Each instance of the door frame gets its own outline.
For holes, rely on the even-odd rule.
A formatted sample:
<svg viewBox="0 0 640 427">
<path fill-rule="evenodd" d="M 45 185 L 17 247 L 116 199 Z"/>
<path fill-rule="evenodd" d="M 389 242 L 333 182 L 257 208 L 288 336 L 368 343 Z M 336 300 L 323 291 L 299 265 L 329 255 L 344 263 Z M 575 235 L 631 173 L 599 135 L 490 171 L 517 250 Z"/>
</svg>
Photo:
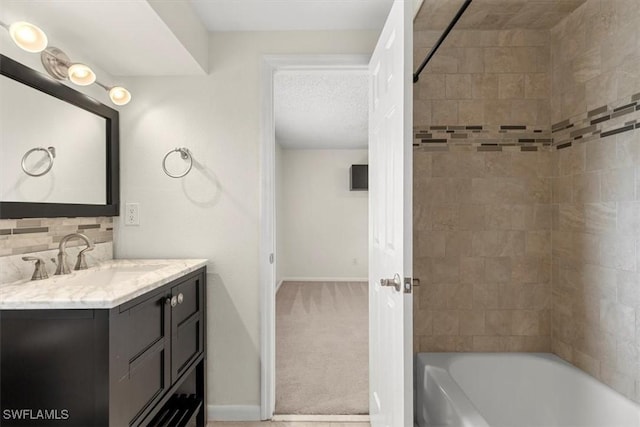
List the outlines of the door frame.
<svg viewBox="0 0 640 427">
<path fill-rule="evenodd" d="M 260 313 L 260 354 L 261 360 L 260 397 L 260 419 L 265 420 L 271 419 L 274 413 L 276 396 L 275 385 L 275 317 L 276 265 L 278 261 L 275 257 L 276 242 L 275 169 L 275 123 L 273 87 L 274 76 L 277 71 L 302 70 L 316 71 L 325 70 L 347 71 L 352 70 L 367 71 L 371 54 L 301 54 L 299 55 L 263 55 L 261 62 L 261 117 L 260 140 L 260 245 L 259 253 Z M 270 254 L 274 254 L 274 264 L 270 262 Z"/>
</svg>

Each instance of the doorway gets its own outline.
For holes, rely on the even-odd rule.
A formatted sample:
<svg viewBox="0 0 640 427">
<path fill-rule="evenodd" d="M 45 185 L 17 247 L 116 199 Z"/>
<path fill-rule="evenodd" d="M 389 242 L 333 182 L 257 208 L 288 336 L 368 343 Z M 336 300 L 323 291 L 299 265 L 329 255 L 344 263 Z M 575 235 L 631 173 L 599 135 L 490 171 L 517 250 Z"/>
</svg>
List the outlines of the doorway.
<svg viewBox="0 0 640 427">
<path fill-rule="evenodd" d="M 326 168 L 335 172 L 342 170 L 343 189 L 349 189 L 349 168 L 352 162 L 366 163 L 366 147 L 359 147 L 365 154 L 363 160 L 354 160 L 359 154 L 350 148 L 308 146 L 301 149 L 283 148 L 281 142 L 287 145 L 286 138 L 276 134 L 274 100 L 274 83 L 277 75 L 342 74 L 360 74 L 367 81 L 366 72 L 369 58 L 365 55 L 289 55 L 264 57 L 262 82 L 263 96 L 262 172 L 261 263 L 262 368 L 261 383 L 261 419 L 271 419 L 276 409 L 276 375 L 276 313 L 280 321 L 295 325 L 297 317 L 309 322 L 308 333 L 298 334 L 311 342 L 298 342 L 292 345 L 309 347 L 322 340 L 316 327 L 327 328 L 334 322 L 338 332 L 346 320 L 340 321 L 340 306 L 345 315 L 349 314 L 349 299 L 363 295 L 366 304 L 366 275 L 359 277 L 344 272 L 355 266 L 364 264 L 366 273 L 367 255 L 350 256 L 348 250 L 344 250 L 343 265 L 332 274 L 318 268 L 323 262 L 331 266 L 330 255 L 336 255 L 340 250 L 313 252 L 313 237 L 307 236 L 307 242 L 296 244 L 295 257 L 289 257 L 292 262 L 285 262 L 288 253 L 282 247 L 283 238 L 278 232 L 278 186 L 282 185 L 277 166 L 285 158 L 287 177 L 292 184 L 288 190 L 290 194 L 304 195 L 305 179 L 321 179 L 322 163 L 327 163 Z M 312 354 L 307 369 L 319 371 L 306 376 L 307 380 L 317 385 L 323 376 L 313 377 L 328 367 L 326 363 L 313 367 L 312 359 L 321 355 Z M 350 400 L 341 398 L 338 387 L 335 391 L 336 409 Z M 295 412 L 304 412 L 327 413 L 317 408 L 306 408 L 301 404 Z M 347 406 L 335 410 L 359 413 L 358 404 Z M 276 288 L 281 286 L 280 311 L 276 308 Z M 322 314 L 330 306 L 333 314 L 327 314 L 331 322 L 322 321 Z M 291 396 L 297 395 L 293 383 L 288 391 L 280 385 L 280 389 Z M 314 177 L 309 165 L 315 165 L 319 176 Z M 351 156 L 340 156 L 338 150 L 349 151 Z M 362 220 L 366 232 L 367 215 L 365 210 Z M 302 220 L 298 230 L 309 230 Z M 364 359 L 367 363 L 368 346 L 364 346 Z M 322 206 L 316 207 L 317 214 L 323 217 Z M 299 218 L 309 220 L 308 214 L 301 212 Z M 282 412 L 294 411 L 282 404 Z M 360 199 L 366 202 L 366 192 L 359 195 Z M 340 168 L 330 164 L 337 161 L 342 163 Z M 308 201 L 300 204 L 313 210 Z M 367 335 L 366 318 L 362 332 Z M 326 181 L 337 178 L 330 173 Z M 369 389 L 365 383 L 364 399 Z M 365 98 L 364 111 L 369 108 Z M 292 360 L 304 357 L 295 355 Z M 286 348 L 286 343 L 281 343 L 281 348 Z M 329 388 L 330 380 L 324 384 Z M 335 157 L 345 157 L 341 161 Z M 330 305 L 323 305 L 323 300 Z M 295 403 L 295 398 L 288 403 Z"/>
</svg>

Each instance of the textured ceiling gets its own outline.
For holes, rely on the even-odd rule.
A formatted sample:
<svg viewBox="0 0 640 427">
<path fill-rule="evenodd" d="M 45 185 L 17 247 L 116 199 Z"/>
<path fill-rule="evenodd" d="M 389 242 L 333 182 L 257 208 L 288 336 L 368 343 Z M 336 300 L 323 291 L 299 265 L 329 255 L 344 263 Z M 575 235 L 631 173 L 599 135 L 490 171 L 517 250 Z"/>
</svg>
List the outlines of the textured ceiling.
<svg viewBox="0 0 640 427">
<path fill-rule="evenodd" d="M 275 31 L 298 30 L 378 30 L 382 28 L 392 4 L 392 0 L 189 0 L 207 27 L 211 31 Z"/>
<path fill-rule="evenodd" d="M 587 0 L 474 0 L 456 26 L 455 29 L 486 30 L 531 29 L 550 29 Z M 424 0 L 423 5 L 415 21 L 415 30 L 444 30 L 464 2 L 464 0 Z"/>
<path fill-rule="evenodd" d="M 368 137 L 368 79 L 365 71 L 284 71 L 277 73 L 274 79 L 274 93 L 276 140 L 284 148 L 300 149 L 341 148 L 366 148 Z"/>
</svg>

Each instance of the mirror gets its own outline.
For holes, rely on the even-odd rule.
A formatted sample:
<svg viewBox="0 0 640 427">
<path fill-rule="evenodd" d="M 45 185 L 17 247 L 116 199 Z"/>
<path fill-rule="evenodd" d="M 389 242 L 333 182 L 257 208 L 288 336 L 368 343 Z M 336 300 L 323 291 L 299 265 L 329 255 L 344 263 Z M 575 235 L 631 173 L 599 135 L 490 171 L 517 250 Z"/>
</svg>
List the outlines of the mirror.
<svg viewBox="0 0 640 427">
<path fill-rule="evenodd" d="M 56 217 L 65 216 L 118 216 L 119 189 L 118 174 L 118 153 L 119 119 L 118 112 L 67 86 L 0 54 L 0 149 L 0 218 Z"/>
</svg>

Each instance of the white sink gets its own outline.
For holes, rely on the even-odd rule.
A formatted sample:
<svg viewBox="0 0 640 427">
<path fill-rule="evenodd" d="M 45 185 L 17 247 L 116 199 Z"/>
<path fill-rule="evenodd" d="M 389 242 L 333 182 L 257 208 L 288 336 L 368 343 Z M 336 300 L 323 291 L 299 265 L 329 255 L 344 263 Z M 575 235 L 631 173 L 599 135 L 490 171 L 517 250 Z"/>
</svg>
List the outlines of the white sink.
<svg viewBox="0 0 640 427">
<path fill-rule="evenodd" d="M 74 271 L 70 276 L 54 276 L 64 282 L 64 286 L 72 286 L 77 283 L 80 284 L 89 284 L 92 286 L 104 286 L 124 282 L 135 278 L 161 269 L 168 266 L 165 264 L 151 264 L 121 265 L 117 264 L 95 269 L 89 268 L 88 270 Z"/>
</svg>

